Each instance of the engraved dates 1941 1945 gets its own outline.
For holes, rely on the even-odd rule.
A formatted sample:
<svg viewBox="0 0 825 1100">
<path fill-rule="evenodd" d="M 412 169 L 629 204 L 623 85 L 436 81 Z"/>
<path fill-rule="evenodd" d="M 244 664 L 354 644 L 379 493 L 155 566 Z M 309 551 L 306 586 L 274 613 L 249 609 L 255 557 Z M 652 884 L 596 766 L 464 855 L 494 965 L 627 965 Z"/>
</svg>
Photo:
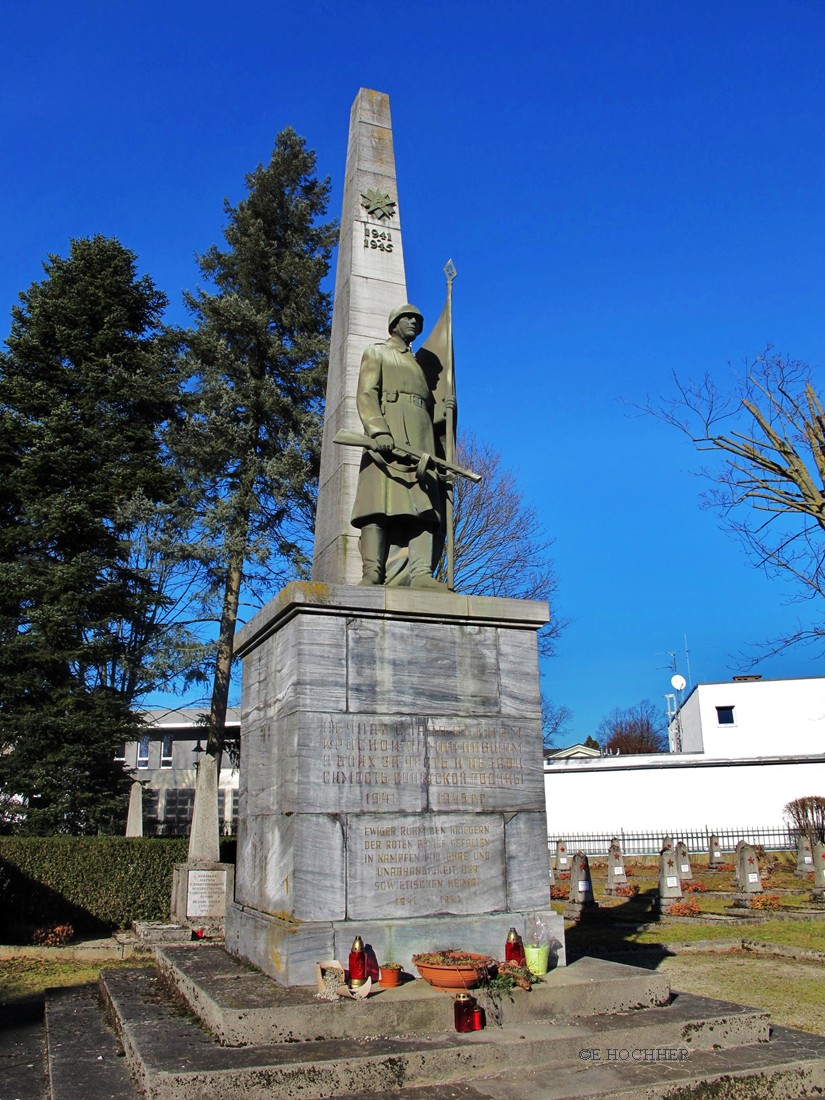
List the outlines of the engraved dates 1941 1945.
<svg viewBox="0 0 825 1100">
<path fill-rule="evenodd" d="M 393 251 L 392 235 L 391 231 L 378 229 L 365 224 L 364 229 L 364 247 L 383 251 L 388 253 Z"/>
</svg>

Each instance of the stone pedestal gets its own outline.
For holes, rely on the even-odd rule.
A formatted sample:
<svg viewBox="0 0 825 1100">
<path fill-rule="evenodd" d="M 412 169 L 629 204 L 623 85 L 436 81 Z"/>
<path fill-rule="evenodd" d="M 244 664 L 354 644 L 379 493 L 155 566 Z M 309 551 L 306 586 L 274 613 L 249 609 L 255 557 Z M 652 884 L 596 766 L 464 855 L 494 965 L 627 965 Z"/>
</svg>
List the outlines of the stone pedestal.
<svg viewBox="0 0 825 1100">
<path fill-rule="evenodd" d="M 171 916 L 173 920 L 191 927 L 204 927 L 214 930 L 222 928 L 226 912 L 227 898 L 232 896 L 234 880 L 234 866 L 214 861 L 202 861 L 197 863 L 175 864 L 173 873 Z"/>
<path fill-rule="evenodd" d="M 528 914 L 541 910 L 553 931 L 556 964 L 564 964 L 563 923 L 549 908 L 536 630 L 547 620 L 546 604 L 389 588 L 292 584 L 239 633 L 235 651 L 243 658 L 243 741 L 235 897 L 227 912 L 227 948 L 287 985 L 312 983 L 316 960 L 345 957 L 356 933 L 373 946 L 380 961 L 389 951 L 407 967 L 414 952 L 454 946 L 502 956 L 509 926 L 524 932 Z"/>
</svg>

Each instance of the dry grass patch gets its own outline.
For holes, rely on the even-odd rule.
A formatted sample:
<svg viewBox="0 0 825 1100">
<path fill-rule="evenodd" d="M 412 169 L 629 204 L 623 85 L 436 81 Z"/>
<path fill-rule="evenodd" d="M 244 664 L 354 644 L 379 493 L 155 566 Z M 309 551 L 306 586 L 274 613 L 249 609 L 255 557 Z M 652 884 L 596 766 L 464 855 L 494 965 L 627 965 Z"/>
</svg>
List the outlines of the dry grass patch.
<svg viewBox="0 0 825 1100">
<path fill-rule="evenodd" d="M 667 975 L 673 989 L 748 1005 L 770 1011 L 773 1023 L 825 1035 L 825 964 L 821 963 L 749 955 L 745 953 L 685 955 L 667 957 L 656 968 Z"/>
</svg>

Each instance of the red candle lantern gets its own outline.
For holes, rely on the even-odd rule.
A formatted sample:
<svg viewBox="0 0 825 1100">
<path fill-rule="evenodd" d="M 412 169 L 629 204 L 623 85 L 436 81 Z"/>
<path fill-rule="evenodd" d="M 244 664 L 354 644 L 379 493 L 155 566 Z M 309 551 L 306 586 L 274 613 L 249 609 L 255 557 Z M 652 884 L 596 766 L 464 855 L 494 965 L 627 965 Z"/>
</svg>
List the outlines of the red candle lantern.
<svg viewBox="0 0 825 1100">
<path fill-rule="evenodd" d="M 349 963 L 350 985 L 353 987 L 358 987 L 364 984 L 366 979 L 366 957 L 363 942 L 360 936 L 356 936 L 349 954 Z"/>
<path fill-rule="evenodd" d="M 525 953 L 522 939 L 513 926 L 509 931 L 505 945 L 505 961 L 509 962 L 513 962 L 520 966 L 525 966 Z"/>
<path fill-rule="evenodd" d="M 478 1029 L 475 1025 L 475 1011 L 477 1007 L 477 1003 L 474 997 L 467 993 L 461 993 L 456 996 L 454 1002 L 454 1015 L 455 1031 L 460 1032 L 470 1032 Z"/>
</svg>

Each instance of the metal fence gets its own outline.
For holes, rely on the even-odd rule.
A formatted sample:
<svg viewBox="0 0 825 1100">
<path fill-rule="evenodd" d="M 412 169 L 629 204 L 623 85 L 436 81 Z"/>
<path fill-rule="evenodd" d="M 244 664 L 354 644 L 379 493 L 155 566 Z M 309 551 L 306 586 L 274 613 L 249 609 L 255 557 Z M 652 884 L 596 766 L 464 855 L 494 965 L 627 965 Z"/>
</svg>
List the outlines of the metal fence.
<svg viewBox="0 0 825 1100">
<path fill-rule="evenodd" d="M 659 854 L 664 836 L 670 836 L 674 842 L 681 841 L 685 843 L 689 852 L 704 853 L 708 852 L 711 835 L 716 835 L 722 852 L 734 852 L 737 842 L 742 840 L 769 850 L 796 850 L 799 833 L 794 829 L 782 827 L 741 826 L 733 829 L 691 829 L 669 828 L 654 832 L 627 832 L 623 830 L 612 833 L 573 833 L 561 835 L 548 834 L 548 847 L 552 852 L 557 842 L 564 842 L 571 853 L 579 850 L 589 856 L 604 856 L 613 837 L 617 838 L 625 856 Z"/>
</svg>

